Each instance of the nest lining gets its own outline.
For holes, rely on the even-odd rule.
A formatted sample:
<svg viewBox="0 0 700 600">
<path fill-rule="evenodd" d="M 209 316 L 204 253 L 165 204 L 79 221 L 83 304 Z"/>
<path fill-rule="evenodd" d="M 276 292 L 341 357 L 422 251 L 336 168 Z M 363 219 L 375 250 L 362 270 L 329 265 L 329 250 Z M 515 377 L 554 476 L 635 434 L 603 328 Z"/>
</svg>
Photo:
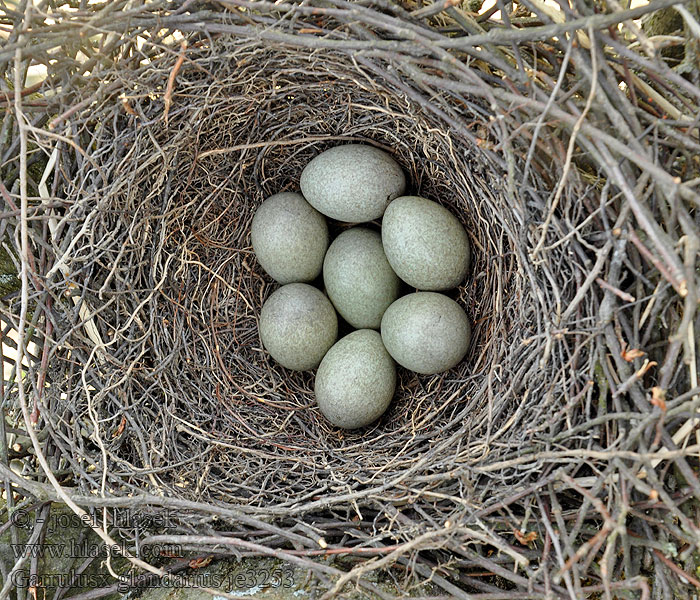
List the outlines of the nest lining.
<svg viewBox="0 0 700 600">
<path fill-rule="evenodd" d="M 120 114 L 116 138 L 105 127 L 98 145 L 123 149 L 105 172 L 111 187 L 95 191 L 94 238 L 100 240 L 98 265 L 90 272 L 88 304 L 97 310 L 96 295 L 105 306 L 96 319 L 100 333 L 108 342 L 113 364 L 95 373 L 103 381 L 91 402 L 99 403 L 104 438 L 127 413 L 129 425 L 107 445 L 114 459 L 128 468 L 156 470 L 155 478 L 171 492 L 254 503 L 268 511 L 272 502 L 291 503 L 328 477 L 347 482 L 387 481 L 407 471 L 420 475 L 440 471 L 425 458 L 437 454 L 457 466 L 468 466 L 487 454 L 490 442 L 527 439 L 518 405 L 519 390 L 503 377 L 504 370 L 524 371 L 534 354 L 520 343 L 530 334 L 531 289 L 518 272 L 517 208 L 509 202 L 495 168 L 474 148 L 455 141 L 449 129 L 402 96 L 371 80 L 367 72 L 332 56 L 312 57 L 313 71 L 304 70 L 309 58 L 219 41 L 215 48 L 190 55 L 193 64 L 182 71 L 167 128 L 162 122 L 162 104 L 135 99 L 131 106 L 143 115 Z M 256 263 L 250 245 L 250 220 L 261 200 L 276 192 L 297 190 L 301 168 L 319 151 L 349 141 L 375 144 L 394 154 L 407 173 L 411 192 L 440 201 L 461 219 L 471 237 L 476 259 L 467 283 L 451 294 L 467 311 L 476 327 L 468 359 L 446 374 L 424 378 L 400 369 L 398 392 L 387 414 L 370 429 L 347 433 L 329 426 L 314 404 L 313 374 L 292 372 L 277 366 L 261 348 L 256 323 L 263 300 L 277 287 Z M 148 488 L 153 481 L 138 476 L 131 483 Z M 194 471 L 206 474 L 195 484 L 189 475 Z M 255 63 L 255 74 L 244 68 Z"/>
</svg>

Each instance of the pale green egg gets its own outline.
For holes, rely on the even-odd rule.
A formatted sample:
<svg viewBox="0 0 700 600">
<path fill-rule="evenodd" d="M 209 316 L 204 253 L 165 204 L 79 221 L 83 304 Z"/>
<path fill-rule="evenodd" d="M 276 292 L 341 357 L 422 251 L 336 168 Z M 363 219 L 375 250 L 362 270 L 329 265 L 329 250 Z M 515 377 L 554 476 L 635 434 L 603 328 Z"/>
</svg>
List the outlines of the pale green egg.
<svg viewBox="0 0 700 600">
<path fill-rule="evenodd" d="M 329 242 L 328 228 L 325 217 L 310 205 L 300 193 L 284 192 L 269 197 L 260 206 L 255 213 L 251 226 L 251 241 L 257 260 L 265 271 L 274 279 L 280 283 L 307 282 L 314 280 L 321 272 L 323 261 Z"/>
<path fill-rule="evenodd" d="M 316 368 L 337 338 L 338 325 L 336 312 L 328 298 L 320 291 L 310 285 L 302 283 L 291 283 L 276 290 L 264 303 L 260 314 L 259 331 L 262 344 L 274 360 L 289 369 L 301 371 Z"/>
<path fill-rule="evenodd" d="M 391 202 L 384 215 L 382 222 L 382 240 L 387 260 L 400 278 L 411 286 L 421 290 L 435 291 L 446 290 L 458 286 L 466 276 L 470 263 L 470 245 L 466 231 L 457 218 L 448 210 L 436 202 L 417 196 L 402 196 Z"/>
<path fill-rule="evenodd" d="M 381 324 L 381 336 L 386 349 L 396 362 L 408 369 L 421 374 L 433 374 L 443 372 L 456 366 L 465 356 L 471 339 L 471 328 L 466 314 L 459 304 L 445 295 L 434 292 L 417 292 L 401 297 L 385 311 Z"/>
<path fill-rule="evenodd" d="M 350 144 L 331 148 L 323 152 L 310 161 L 301 174 L 300 183 L 302 192 L 309 203 L 324 215 L 340 221 L 356 223 L 369 221 L 380 218 L 391 200 L 405 192 L 406 183 L 405 176 L 399 164 L 387 153 L 372 146 L 359 144 Z"/>
<path fill-rule="evenodd" d="M 315 391 L 317 402 L 322 413 L 332 424 L 345 429 L 355 429 L 371 424 L 385 412 L 391 402 L 396 386 L 396 370 L 393 360 L 384 347 L 380 334 L 376 330 L 362 329 L 353 332 L 339 340 L 327 353 L 323 359 L 316 374 Z"/>
<path fill-rule="evenodd" d="M 323 268 L 324 283 L 329 297 L 339 314 L 352 326 L 359 329 L 367 328 L 378 329 L 385 310 L 399 295 L 400 281 L 386 259 L 379 232 L 362 227 L 355 227 L 341 233 L 330 245 L 325 258 Z"/>
</svg>

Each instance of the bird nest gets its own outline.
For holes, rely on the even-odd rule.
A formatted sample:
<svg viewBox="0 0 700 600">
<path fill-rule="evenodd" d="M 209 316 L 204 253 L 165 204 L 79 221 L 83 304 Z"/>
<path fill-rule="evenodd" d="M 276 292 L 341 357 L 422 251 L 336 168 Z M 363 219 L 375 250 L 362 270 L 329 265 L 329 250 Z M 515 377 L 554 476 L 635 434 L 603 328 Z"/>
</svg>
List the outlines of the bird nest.
<svg viewBox="0 0 700 600">
<path fill-rule="evenodd" d="M 24 378 L 5 381 L 4 400 L 17 429 L 41 436 L 20 477 L 5 466 L 13 451 L 5 449 L 3 476 L 25 495 L 73 501 L 84 508 L 121 507 L 168 513 L 175 526 L 168 539 L 200 552 L 269 554 L 310 568 L 335 594 L 375 569 L 403 569 L 400 585 L 429 579 L 452 598 L 581 597 L 599 594 L 685 594 L 698 584 L 692 564 L 700 541 L 694 520 L 700 497 L 694 427 L 699 401 L 696 348 L 699 232 L 698 83 L 660 51 L 638 20 L 673 2 L 597 12 L 583 4 L 564 10 L 526 1 L 514 12 L 469 13 L 467 3 L 317 2 L 229 2 L 111 3 L 6 13 L 15 28 L 0 56 L 9 80 L 21 85 L 7 94 L 3 147 L 4 230 L 13 233 L 24 288 L 6 298 L 2 319 L 38 346 L 24 355 Z M 474 251 L 470 276 L 452 295 L 471 317 L 474 337 L 466 360 L 445 374 L 423 376 L 400 369 L 396 395 L 387 413 L 369 428 L 346 432 L 329 425 L 315 405 L 312 373 L 291 372 L 274 363 L 260 345 L 257 325 L 262 303 L 277 287 L 254 260 L 249 235 L 252 215 L 266 196 L 297 189 L 301 170 L 318 152 L 343 143 L 368 143 L 389 152 L 404 168 L 410 192 L 442 203 L 465 224 Z M 41 88 L 23 88 L 22 73 L 27 64 L 48 65 Z M 688 57 L 697 21 L 685 8 L 681 13 Z M 310 560 L 319 556 L 355 556 L 345 570 Z M 44 453 L 56 475 L 45 484 L 43 462 Z"/>
</svg>

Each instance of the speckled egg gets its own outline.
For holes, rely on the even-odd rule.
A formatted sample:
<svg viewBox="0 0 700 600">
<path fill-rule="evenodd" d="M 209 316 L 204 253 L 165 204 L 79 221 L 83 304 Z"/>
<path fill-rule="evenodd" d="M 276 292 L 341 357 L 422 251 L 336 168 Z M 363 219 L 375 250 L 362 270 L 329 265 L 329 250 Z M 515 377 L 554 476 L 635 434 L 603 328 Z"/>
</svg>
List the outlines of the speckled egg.
<svg viewBox="0 0 700 600">
<path fill-rule="evenodd" d="M 251 241 L 257 260 L 265 271 L 279 283 L 308 282 L 313 280 L 321 273 L 323 261 L 329 242 L 328 228 L 325 217 L 310 205 L 300 193 L 284 192 L 269 197 L 260 206 L 255 213 L 251 226 Z"/>
<path fill-rule="evenodd" d="M 382 415 L 389 406 L 396 387 L 396 370 L 393 360 L 384 347 L 380 334 L 376 330 L 362 329 L 353 332 L 339 340 L 328 352 L 322 361 L 317 372 L 315 383 L 315 391 L 317 402 L 322 413 L 332 424 L 345 429 L 356 429 L 370 424 Z"/>
<path fill-rule="evenodd" d="M 471 338 L 471 329 L 467 316 L 458 303 L 443 294 L 432 292 L 417 292 L 401 297 L 385 311 L 381 324 L 381 337 L 387 350 L 397 363 L 410 370 L 423 374 L 434 374 L 448 370 L 458 364 L 465 357 Z"/>
<path fill-rule="evenodd" d="M 411 286 L 421 290 L 437 291 L 450 289 L 460 284 L 466 275 L 470 265 L 470 245 L 466 231 L 457 218 L 448 210 L 436 202 L 417 196 L 402 196 L 392 201 L 385 212 L 382 223 L 382 239 L 385 253 L 390 264 L 399 277 Z"/>
<path fill-rule="evenodd" d="M 302 192 L 309 203 L 324 215 L 341 221 L 355 223 L 370 221 L 381 217 L 390 201 L 405 192 L 406 179 L 400 166 L 389 154 L 372 146 L 357 144 L 350 144 L 332 148 L 320 154 L 310 161 L 301 174 L 300 184 Z"/>
<path fill-rule="evenodd" d="M 349 324 L 358 329 L 378 329 L 385 310 L 399 295 L 400 281 L 389 264 L 384 253 L 380 233 L 363 227 L 355 227 L 341 233 L 331 244 L 325 257 L 323 267 L 324 284 L 329 297 L 338 312 Z"/>
<path fill-rule="evenodd" d="M 328 298 L 316 288 L 304 283 L 291 283 L 276 290 L 264 303 L 260 314 L 259 331 L 262 344 L 276 362 L 289 369 L 301 371 L 316 368 L 337 338 L 338 325 L 336 312 Z"/>
</svg>

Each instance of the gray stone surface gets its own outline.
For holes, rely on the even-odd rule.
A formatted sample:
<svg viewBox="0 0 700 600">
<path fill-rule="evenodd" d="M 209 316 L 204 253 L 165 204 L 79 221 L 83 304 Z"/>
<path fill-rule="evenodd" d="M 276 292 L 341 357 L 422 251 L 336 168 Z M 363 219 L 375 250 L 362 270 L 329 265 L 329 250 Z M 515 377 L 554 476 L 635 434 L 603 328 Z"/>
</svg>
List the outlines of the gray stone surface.
<svg viewBox="0 0 700 600">
<path fill-rule="evenodd" d="M 257 210 L 251 224 L 251 241 L 257 260 L 265 271 L 279 283 L 306 282 L 314 280 L 321 272 L 323 261 L 329 242 L 328 228 L 325 217 L 310 205 L 300 193 L 284 192 L 268 197 Z"/>
<path fill-rule="evenodd" d="M 38 514 L 35 510 L 12 509 L 12 519 L 14 526 L 0 534 L 0 589 L 4 583 L 3 573 L 8 573 L 15 564 L 19 554 L 26 551 L 33 557 L 38 558 L 37 573 L 39 583 L 36 596 L 39 600 L 52 599 L 57 589 L 72 582 L 73 586 L 65 597 L 85 593 L 94 592 L 95 588 L 113 584 L 115 580 L 107 570 L 104 563 L 107 553 L 103 542 L 85 524 L 80 518 L 64 505 L 54 502 L 49 513 L 39 514 L 43 520 L 45 533 L 42 541 L 30 542 Z M 28 586 L 37 581 L 31 576 L 31 557 L 14 575 L 12 580 L 16 586 Z M 117 573 L 126 574 L 129 562 L 113 552 L 110 565 Z M 7 514 L 4 510 L 6 498 L 0 497 L 0 528 L 7 526 Z M 119 547 L 130 546 L 118 536 L 119 532 L 110 527 L 110 534 Z M 103 598 L 107 600 L 119 599 L 119 594 L 113 593 Z M 34 598 L 29 593 L 26 598 Z"/>
<path fill-rule="evenodd" d="M 328 350 L 336 340 L 338 329 L 337 315 L 330 301 L 321 291 L 305 283 L 291 283 L 276 290 L 263 304 L 259 321 L 259 331 L 262 344 L 276 362 L 290 369 L 303 371 L 317 367 Z"/>
<path fill-rule="evenodd" d="M 339 427 L 347 429 L 354 429 L 368 425 L 381 416 L 389 406 L 395 390 L 396 382 L 396 369 L 392 359 L 384 347 L 379 333 L 370 329 L 362 329 L 351 333 L 339 340 L 328 352 L 321 363 L 316 376 L 315 391 L 317 402 L 321 411 L 330 422 Z"/>
<path fill-rule="evenodd" d="M 245 557 L 237 560 L 233 558 L 213 561 L 204 568 L 179 573 L 183 584 L 174 583 L 167 586 L 157 583 L 141 592 L 134 590 L 122 596 L 120 600 L 226 600 L 231 596 L 245 600 L 319 600 L 327 590 L 327 586 L 321 586 L 304 566 L 292 564 L 275 558 Z M 333 598 L 348 600 L 378 600 L 382 599 L 439 596 L 441 590 L 429 582 L 418 583 L 410 580 L 405 584 L 407 591 L 396 586 L 401 582 L 400 572 L 389 573 L 383 569 L 365 574 L 364 580 L 371 583 L 376 593 L 369 591 L 366 586 L 356 586 L 354 581 L 346 585 L 342 594 Z M 318 557 L 312 560 L 327 567 L 349 571 L 355 563 L 337 558 Z M 219 595 L 212 595 L 195 586 L 206 585 L 223 593 Z M 331 577 L 329 586 L 335 581 Z"/>
<path fill-rule="evenodd" d="M 448 370 L 458 364 L 464 357 L 468 349 L 471 337 L 471 328 L 466 314 L 459 304 L 443 294 L 432 292 L 417 292 L 401 297 L 388 308 L 383 317 L 381 325 L 381 336 L 387 350 L 397 363 L 410 370 L 423 374 L 433 374 Z"/>
<path fill-rule="evenodd" d="M 39 582 L 37 598 L 50 600 L 63 581 L 75 583 L 64 598 L 85 593 L 108 600 L 225 600 L 230 597 L 246 599 L 277 600 L 318 600 L 327 588 L 310 576 L 306 567 L 269 557 L 216 558 L 204 566 L 180 570 L 168 580 L 153 579 L 138 588 L 127 584 L 107 596 L 97 595 L 98 589 L 117 583 L 106 566 L 104 543 L 65 506 L 54 503 L 50 514 L 45 522 L 46 538 L 42 543 L 31 547 L 30 552 L 40 557 L 37 570 Z M 368 591 L 366 587 L 355 588 L 354 582 L 347 585 L 342 595 L 346 600 L 377 600 L 388 597 L 422 597 L 438 595 L 439 590 L 430 583 L 403 582 L 409 591 L 396 587 L 401 575 L 378 569 L 365 575 L 365 581 L 370 582 L 381 596 Z M 13 547 L 13 535 L 7 528 L 0 536 L 0 588 L 4 582 L 2 573 L 8 573 L 16 561 L 16 553 L 23 551 L 34 526 L 35 513 L 31 512 L 26 517 L 14 515 L 18 546 Z M 141 558 L 164 568 L 182 558 L 202 557 L 202 552 L 189 552 L 176 547 L 141 546 Z M 314 562 L 346 572 L 354 566 L 353 558 L 345 559 L 341 554 L 314 558 Z M 143 571 L 132 571 L 127 560 L 113 554 L 109 564 L 115 572 L 130 579 L 140 579 Z M 29 559 L 13 579 L 16 584 L 29 584 L 30 563 Z M 134 552 L 133 546 L 119 538 L 111 526 L 110 533 L 118 544 Z M 0 527 L 6 524 L 7 516 L 4 507 L 4 499 L 0 498 Z M 159 549 L 179 555 L 165 560 L 155 558 Z M 202 589 L 202 585 L 223 592 L 214 596 Z M 130 513 L 122 509 L 121 519 L 130 519 Z M 148 528 L 152 534 L 169 532 Z M 86 559 L 95 556 L 94 560 L 85 568 Z"/>
<path fill-rule="evenodd" d="M 384 215 L 382 223 L 382 239 L 387 259 L 398 276 L 411 286 L 421 290 L 438 291 L 453 288 L 462 282 L 468 271 L 470 262 L 470 246 L 467 234 L 459 220 L 448 210 L 436 202 L 417 196 L 402 196 L 391 202 Z"/>
<path fill-rule="evenodd" d="M 358 329 L 369 328 L 378 330 L 384 310 L 399 297 L 400 281 L 389 264 L 384 253 L 380 233 L 363 227 L 355 227 L 340 234 L 330 246 L 324 260 L 323 269 L 324 282 L 328 295 L 339 314 L 351 325 Z"/>
<path fill-rule="evenodd" d="M 387 153 L 371 146 L 358 144 L 350 144 L 331 148 L 315 157 L 302 172 L 300 182 L 302 192 L 309 203 L 326 216 L 342 221 L 356 223 L 370 221 L 381 217 L 390 201 L 404 192 L 406 184 L 405 176 L 398 163 Z"/>
</svg>

